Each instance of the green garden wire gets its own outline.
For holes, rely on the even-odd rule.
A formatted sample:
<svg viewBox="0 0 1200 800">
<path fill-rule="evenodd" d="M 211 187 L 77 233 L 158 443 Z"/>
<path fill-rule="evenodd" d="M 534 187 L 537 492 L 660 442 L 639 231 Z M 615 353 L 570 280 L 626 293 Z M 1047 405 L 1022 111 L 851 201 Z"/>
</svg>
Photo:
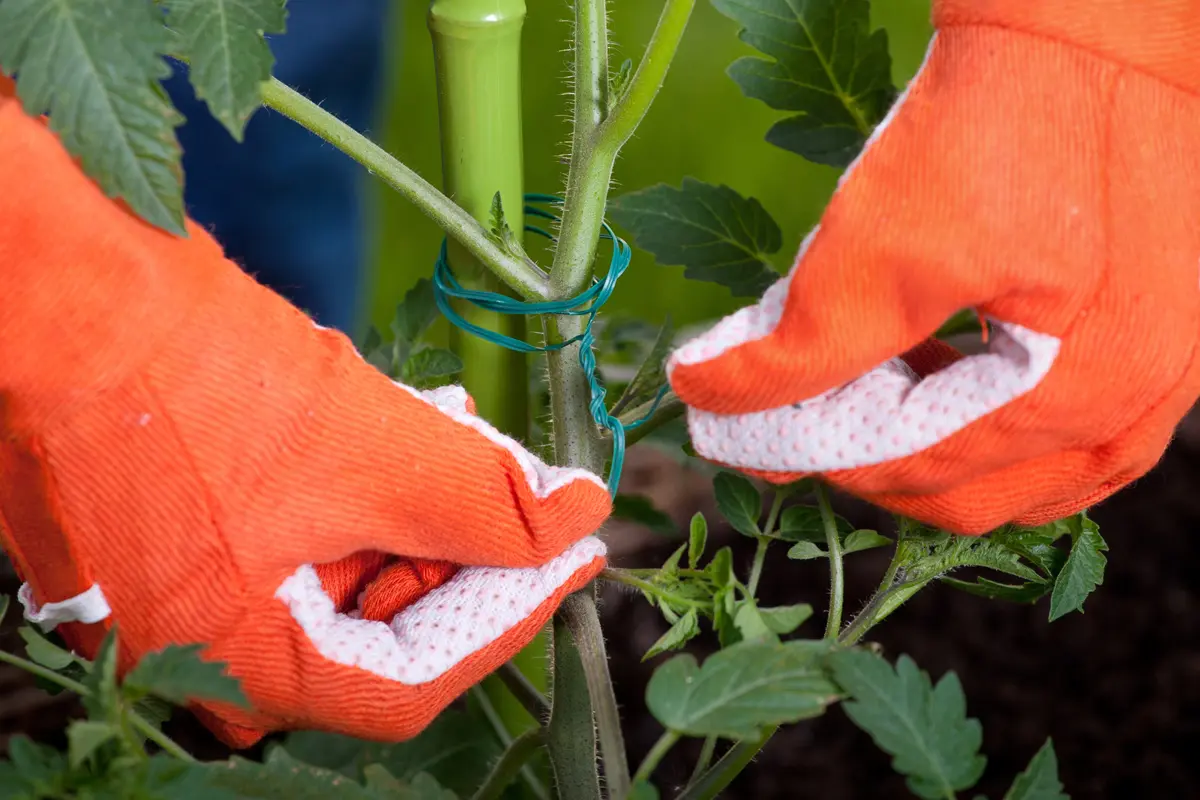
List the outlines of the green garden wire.
<svg viewBox="0 0 1200 800">
<path fill-rule="evenodd" d="M 575 343 L 579 343 L 579 360 L 589 384 L 591 396 L 589 410 L 596 423 L 612 432 L 613 450 L 608 482 L 610 493 L 616 495 L 624 462 L 626 432 L 646 422 L 657 408 L 667 390 L 665 386 L 661 388 L 647 413 L 641 418 L 627 425 L 610 413 L 605 403 L 606 390 L 599 380 L 595 356 L 593 326 L 599 310 L 611 296 L 618 280 L 629 266 L 632 254 L 630 246 L 616 235 L 605 221 L 601 238 L 613 242 L 613 252 L 607 274 L 575 298 L 560 301 L 524 302 L 497 293 L 465 289 L 457 280 L 449 267 L 447 242 L 443 240 L 434 271 L 433 282 L 436 304 L 450 323 L 482 339 L 515 351 L 529 353 L 557 351 Z M 465 320 L 451 305 L 451 299 L 466 301 L 482 309 L 506 315 L 554 315 L 587 316 L 583 333 L 559 343 L 539 346 L 480 327 Z M 532 194 L 525 197 L 526 205 L 525 214 L 557 223 L 559 216 L 539 206 L 562 206 L 562 199 L 551 195 Z M 553 234 L 534 225 L 525 225 L 526 231 L 552 239 Z"/>
</svg>

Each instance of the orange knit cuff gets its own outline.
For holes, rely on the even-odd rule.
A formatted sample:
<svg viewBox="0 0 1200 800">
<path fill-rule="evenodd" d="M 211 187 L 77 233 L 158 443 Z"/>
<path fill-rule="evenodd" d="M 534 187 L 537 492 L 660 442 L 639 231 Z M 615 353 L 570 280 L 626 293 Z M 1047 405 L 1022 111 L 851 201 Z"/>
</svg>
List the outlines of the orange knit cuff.
<svg viewBox="0 0 1200 800">
<path fill-rule="evenodd" d="M 1194 45 L 1200 30 L 1200 0 L 934 0 L 934 23 L 939 28 L 967 25 L 988 25 L 1007 28 L 1064 41 L 1152 75 L 1188 91 L 1200 92 L 1200 49 Z"/>
</svg>

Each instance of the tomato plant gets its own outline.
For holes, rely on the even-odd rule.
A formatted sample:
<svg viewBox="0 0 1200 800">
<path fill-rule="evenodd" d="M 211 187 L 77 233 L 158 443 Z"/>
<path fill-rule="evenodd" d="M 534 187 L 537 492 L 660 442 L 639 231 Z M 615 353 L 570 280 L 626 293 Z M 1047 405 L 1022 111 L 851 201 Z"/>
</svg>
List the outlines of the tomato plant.
<svg viewBox="0 0 1200 800">
<path fill-rule="evenodd" d="M 886 657 L 869 644 L 870 631 L 934 581 L 986 599 L 1047 604 L 1051 621 L 1078 609 L 1103 580 L 1107 546 L 1086 513 L 1033 529 L 1007 526 L 984 537 L 960 537 L 902 517 L 887 531 L 859 530 L 834 512 L 824 485 L 810 480 L 766 489 L 737 474 L 717 472 L 712 483 L 725 523 L 755 543 L 750 570 L 736 570 L 730 548 L 708 546 L 709 521 L 699 512 L 666 564 L 633 569 L 609 568 L 600 579 L 630 587 L 661 612 L 670 628 L 645 654 L 652 659 L 683 649 L 696 637 L 714 637 L 720 649 L 701 663 L 689 653 L 663 658 L 648 686 L 645 705 L 662 726 L 662 736 L 639 766 L 629 767 L 592 588 L 566 599 L 548 636 L 414 740 L 389 746 L 300 731 L 273 743 L 262 761 L 198 762 L 161 731 L 172 704 L 198 698 L 244 702 L 236 682 L 189 645 L 155 653 L 118 681 L 113 631 L 95 660 L 85 661 L 33 627 L 22 628 L 25 656 L 0 652 L 0 659 L 29 669 L 50 689 L 79 693 L 89 714 L 68 727 L 65 753 L 17 736 L 0 768 L 0 797 L 405 797 L 712 798 L 721 794 L 781 726 L 799 724 L 837 705 L 886 752 L 918 798 L 952 798 L 971 789 L 983 773 L 982 734 L 953 672 L 934 680 L 906 656 Z M 524 0 L 433 0 L 429 18 L 439 65 L 445 171 L 444 191 L 274 77 L 266 35 L 284 33 L 287 18 L 282 0 L 0 0 L 0 67 L 14 76 L 26 109 L 43 114 L 90 176 L 152 224 L 177 234 L 184 230 L 177 115 L 158 86 L 172 58 L 188 63 L 196 92 L 235 138 L 262 107 L 284 114 L 358 161 L 437 223 L 449 237 L 443 263 L 466 287 L 556 307 L 527 321 L 517 305 L 473 307 L 456 302 L 441 272 L 416 284 L 399 307 L 389 337 L 372 329 L 360 347 L 368 361 L 394 378 L 425 386 L 461 379 L 497 426 L 541 445 L 557 463 L 619 474 L 621 448 L 656 438 L 661 445 L 684 406 L 667 390 L 664 362 L 678 336 L 671 326 L 609 325 L 591 315 L 564 313 L 591 285 L 602 240 L 628 255 L 605 214 L 645 253 L 750 301 L 779 277 L 769 258 L 800 232 L 782 230 L 761 203 L 726 186 L 691 180 L 609 196 L 614 163 L 656 99 L 696 0 L 663 0 L 659 23 L 639 63 L 610 64 L 606 0 L 575 0 L 571 66 L 573 131 L 565 192 L 545 230 L 526 217 L 520 153 L 519 52 Z M 854 160 L 896 99 L 886 33 L 870 28 L 868 0 L 711 0 L 760 54 L 736 60 L 728 73 L 747 97 L 783 112 L 765 141 L 815 163 L 844 168 Z M 811 604 L 764 605 L 757 591 L 763 571 L 814 558 L 828 563 L 830 600 L 821 625 Z M 464 323 L 521 341 L 544 338 L 545 371 L 529 370 L 530 355 L 479 348 L 460 334 L 444 349 L 428 342 L 427 332 L 440 309 Z M 1049 740 L 1014 781 L 1007 799 L 1064 797 Z M 878 547 L 893 553 L 873 595 L 859 600 L 844 597 L 843 560 Z M 691 781 L 680 787 L 655 785 L 655 768 L 684 736 L 704 740 Z M 675 533 L 670 521 L 645 498 L 618 493 L 615 514 Z M 552 236 L 543 265 L 523 239 L 530 230 Z M 962 317 L 948 321 L 944 334 L 971 326 Z M 475 89 L 485 80 L 493 90 L 483 99 Z"/>
</svg>

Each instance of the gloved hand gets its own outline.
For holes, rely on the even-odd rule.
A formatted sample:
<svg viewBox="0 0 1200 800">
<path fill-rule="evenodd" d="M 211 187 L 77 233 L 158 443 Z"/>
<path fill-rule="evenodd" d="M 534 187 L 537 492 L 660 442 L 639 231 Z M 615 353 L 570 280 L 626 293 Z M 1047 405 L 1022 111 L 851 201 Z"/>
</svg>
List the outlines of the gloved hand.
<svg viewBox="0 0 1200 800">
<path fill-rule="evenodd" d="M 0 88 L 0 537 L 26 584 L 21 593 L 29 619 L 59 628 L 69 645 L 90 658 L 110 625 L 119 624 L 121 670 L 168 644 L 204 643 L 207 657 L 227 662 L 255 708 L 248 712 L 214 704 L 200 707 L 201 717 L 231 746 L 248 746 L 270 729 L 316 728 L 387 741 L 414 736 L 454 698 L 512 656 L 538 633 L 564 596 L 590 580 L 604 564 L 604 546 L 591 536 L 610 511 L 605 483 L 585 472 L 548 466 L 474 414 L 467 394 L 455 387 L 420 393 L 394 383 L 363 361 L 341 333 L 316 328 L 305 315 L 240 271 L 204 231 L 189 223 L 189 239 L 176 238 L 142 223 L 89 182 L 44 124 L 23 114 L 9 84 Z"/>
<path fill-rule="evenodd" d="M 712 460 L 783 483 L 811 473 L 881 506 L 963 533 L 982 533 L 1010 520 L 1035 525 L 1088 507 L 1148 471 L 1161 456 L 1177 423 L 1200 394 L 1196 348 L 1200 322 L 1200 128 L 1200 2 L 1191 0 L 934 0 L 935 37 L 921 72 L 849 171 L 789 275 L 761 298 L 674 353 L 668 367 L 672 384 L 686 405 L 695 450 Z M 975 309 L 991 322 L 988 353 L 965 358 L 928 338 L 959 309 Z"/>
</svg>

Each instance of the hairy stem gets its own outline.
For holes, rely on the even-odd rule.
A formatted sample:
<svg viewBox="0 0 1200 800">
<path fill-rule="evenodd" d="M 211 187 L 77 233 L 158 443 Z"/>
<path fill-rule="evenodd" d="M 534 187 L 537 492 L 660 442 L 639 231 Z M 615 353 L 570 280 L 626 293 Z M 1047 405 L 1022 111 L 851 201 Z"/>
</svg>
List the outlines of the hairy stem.
<svg viewBox="0 0 1200 800">
<path fill-rule="evenodd" d="M 756 739 L 739 742 L 727 751 L 717 763 L 677 796 L 676 800 L 713 800 L 745 769 L 779 728 L 770 726 Z"/>
<path fill-rule="evenodd" d="M 280 81 L 272 79 L 263 85 L 263 103 L 319 136 L 357 161 L 410 201 L 522 297 L 531 301 L 545 300 L 548 295 L 547 277 L 528 262 L 501 249 L 475 219 L 416 173 L 369 139 Z"/>
<path fill-rule="evenodd" d="M 554 618 L 552 639 L 553 643 L 552 708 L 546 731 L 546 739 L 559 800 L 601 800 L 599 779 L 596 769 L 596 740 L 594 722 L 581 655 L 572 639 L 565 613 L 560 613 Z"/>
<path fill-rule="evenodd" d="M 560 612 L 579 654 L 596 724 L 606 783 L 610 797 L 626 797 L 630 784 L 629 771 L 619 712 L 609 671 L 603 632 L 600 625 L 594 598 L 594 587 L 566 598 Z"/>
<path fill-rule="evenodd" d="M 496 800 L 502 796 L 507 788 L 526 765 L 527 761 L 532 758 L 544 743 L 544 731 L 540 727 L 524 732 L 509 744 L 485 781 L 473 796 L 474 800 Z"/>
<path fill-rule="evenodd" d="M 747 587 L 748 594 L 751 598 L 755 596 L 765 562 L 765 558 L 772 541 L 771 536 L 774 532 L 784 501 L 789 494 L 784 488 L 776 491 L 762 534 L 757 537 L 757 546 Z"/>
<path fill-rule="evenodd" d="M 663 758 L 680 739 L 680 734 L 671 730 L 667 730 L 661 736 L 641 763 L 633 779 L 635 785 L 640 782 L 647 782 Z"/>
<path fill-rule="evenodd" d="M 599 575 L 600 579 L 622 584 L 670 601 L 674 604 L 693 607 L 698 609 L 707 607 L 709 603 L 688 598 L 677 595 L 637 576 L 626 570 L 615 568 L 607 568 Z"/>
<path fill-rule="evenodd" d="M 844 594 L 844 570 L 840 538 L 836 522 L 825 487 L 819 483 L 814 487 L 825 532 L 830 568 L 830 602 L 825 635 L 826 639 L 836 639 L 840 630 L 843 612 Z"/>
</svg>

